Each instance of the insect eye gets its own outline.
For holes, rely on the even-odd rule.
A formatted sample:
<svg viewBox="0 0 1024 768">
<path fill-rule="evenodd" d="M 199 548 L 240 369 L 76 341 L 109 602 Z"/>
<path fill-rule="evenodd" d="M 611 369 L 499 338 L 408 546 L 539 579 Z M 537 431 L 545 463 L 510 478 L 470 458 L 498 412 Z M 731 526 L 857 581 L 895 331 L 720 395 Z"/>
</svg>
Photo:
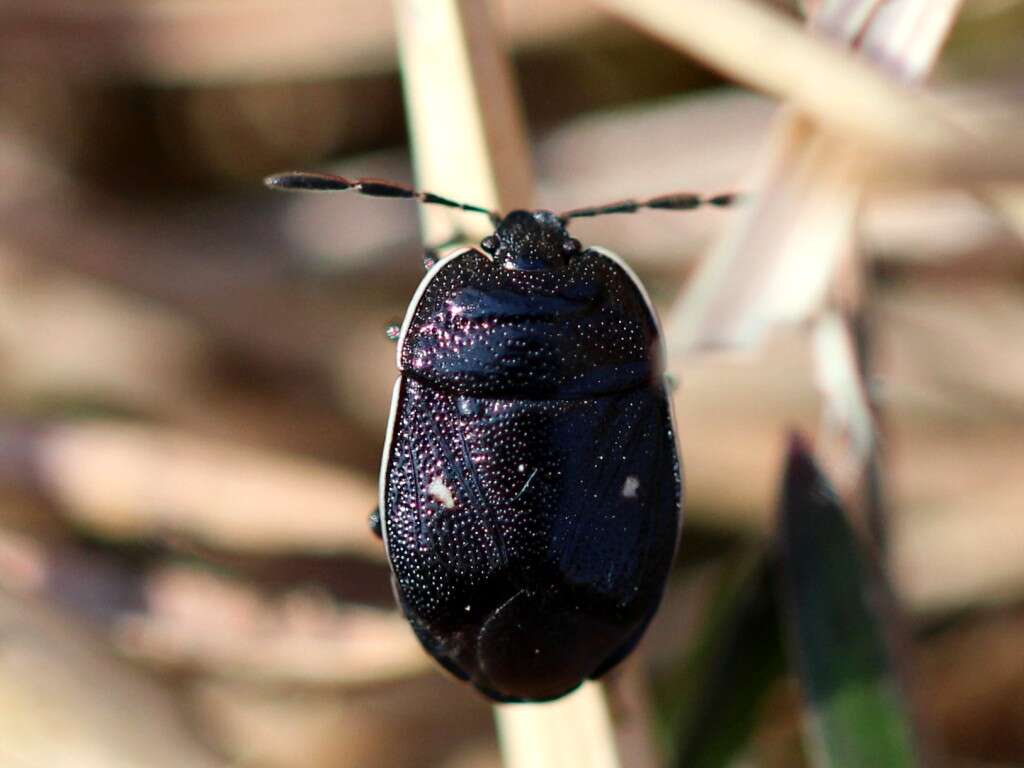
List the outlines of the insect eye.
<svg viewBox="0 0 1024 768">
<path fill-rule="evenodd" d="M 569 254 L 577 252 L 581 249 L 581 244 L 579 240 L 575 238 L 569 238 L 563 242 L 562 247 L 563 251 Z"/>
<path fill-rule="evenodd" d="M 494 254 L 498 247 L 498 240 L 493 234 L 483 239 L 480 244 L 482 249 L 487 253 Z"/>
</svg>

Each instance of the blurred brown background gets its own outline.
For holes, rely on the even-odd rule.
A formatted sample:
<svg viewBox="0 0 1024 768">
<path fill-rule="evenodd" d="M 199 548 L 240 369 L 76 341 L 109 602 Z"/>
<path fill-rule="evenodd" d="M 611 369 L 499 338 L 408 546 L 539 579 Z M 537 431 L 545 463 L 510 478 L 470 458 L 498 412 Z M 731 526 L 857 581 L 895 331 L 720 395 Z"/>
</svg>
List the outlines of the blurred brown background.
<svg viewBox="0 0 1024 768">
<path fill-rule="evenodd" d="M 29 768 L 214 765 L 277 768 L 336 766 L 497 766 L 491 711 L 483 700 L 435 670 L 393 608 L 382 549 L 367 530 L 395 370 L 385 326 L 400 317 L 422 274 L 415 208 L 348 196 L 283 197 L 261 188 L 263 174 L 295 167 L 407 180 L 411 177 L 390 7 L 351 0 L 155 0 L 90 2 L 9 0 L 0 10 L 0 763 Z M 1024 246 L 1014 226 L 965 190 L 931 188 L 870 197 L 859 230 L 872 277 L 872 385 L 881 407 L 891 575 L 915 635 L 915 677 L 927 728 L 961 764 L 1024 764 L 1024 475 Z M 584 0 L 496 4 L 512 54 L 535 158 L 539 205 L 556 209 L 688 189 L 711 193 L 740 187 L 764 140 L 776 105 L 739 89 Z M 768 529 L 787 426 L 817 427 L 820 417 L 809 335 L 800 328 L 777 333 L 751 355 L 705 358 L 672 371 L 682 382 L 675 399 L 688 482 L 688 519 L 678 572 L 640 660 L 611 687 L 613 708 L 624 721 L 640 717 L 647 676 L 683 652 L 724 560 Z M 967 1 L 931 83 L 962 114 L 995 122 L 1019 116 L 1024 84 L 1024 4 L 1010 0 Z M 617 216 L 573 226 L 581 241 L 608 246 L 633 264 L 667 313 L 694 264 L 734 212 Z M 796 764 L 792 691 L 783 682 L 759 735 L 760 764 Z"/>
</svg>

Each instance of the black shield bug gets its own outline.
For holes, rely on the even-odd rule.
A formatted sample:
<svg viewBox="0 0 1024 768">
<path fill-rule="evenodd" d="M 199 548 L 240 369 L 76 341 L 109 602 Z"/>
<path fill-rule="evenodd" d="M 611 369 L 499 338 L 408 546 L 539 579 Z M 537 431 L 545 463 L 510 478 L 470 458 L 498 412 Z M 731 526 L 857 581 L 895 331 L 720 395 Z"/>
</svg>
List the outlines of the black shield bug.
<svg viewBox="0 0 1024 768">
<path fill-rule="evenodd" d="M 269 187 L 292 190 L 350 190 L 373 196 L 402 197 L 488 214 L 497 228 L 476 247 L 459 250 L 433 264 L 413 297 L 398 335 L 398 368 L 381 471 L 379 525 L 393 573 L 396 598 L 423 646 L 441 665 L 498 702 L 540 701 L 558 698 L 610 669 L 632 651 L 657 609 L 679 537 L 682 488 L 657 319 L 644 288 L 629 267 L 609 251 L 584 247 L 565 230 L 570 219 L 649 208 L 682 209 L 731 203 L 731 195 L 709 198 L 680 194 L 556 213 L 513 211 L 506 216 L 385 181 L 296 172 L 269 177 Z"/>
</svg>

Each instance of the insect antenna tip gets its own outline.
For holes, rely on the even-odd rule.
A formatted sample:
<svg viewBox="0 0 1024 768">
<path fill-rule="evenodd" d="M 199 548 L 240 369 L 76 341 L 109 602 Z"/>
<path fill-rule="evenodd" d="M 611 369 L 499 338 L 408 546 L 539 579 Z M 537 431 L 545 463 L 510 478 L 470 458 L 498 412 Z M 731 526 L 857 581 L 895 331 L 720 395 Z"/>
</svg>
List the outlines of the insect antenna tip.
<svg viewBox="0 0 1024 768">
<path fill-rule="evenodd" d="M 327 192 L 342 191 L 353 188 L 357 183 L 343 177 L 331 174 L 299 171 L 289 171 L 270 175 L 264 178 L 263 182 L 265 186 L 273 190 Z"/>
<path fill-rule="evenodd" d="M 279 189 L 286 188 L 288 184 L 288 178 L 293 174 L 287 173 L 277 173 L 266 176 L 263 180 L 263 185 L 271 189 Z"/>
</svg>

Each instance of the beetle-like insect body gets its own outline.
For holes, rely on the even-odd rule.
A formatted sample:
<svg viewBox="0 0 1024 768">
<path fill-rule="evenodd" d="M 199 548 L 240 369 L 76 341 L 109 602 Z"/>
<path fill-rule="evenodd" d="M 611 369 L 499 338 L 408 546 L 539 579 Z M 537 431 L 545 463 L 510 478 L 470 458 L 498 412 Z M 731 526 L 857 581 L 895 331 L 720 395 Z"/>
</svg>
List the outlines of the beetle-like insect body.
<svg viewBox="0 0 1024 768">
<path fill-rule="evenodd" d="M 461 249 L 435 263 L 421 282 L 398 333 L 398 370 L 381 470 L 379 518 L 398 602 L 424 648 L 443 666 L 497 702 L 542 701 L 557 698 L 613 667 L 634 648 L 657 609 L 677 545 L 681 519 L 682 487 L 657 320 L 646 292 L 633 272 L 611 252 L 583 246 L 565 230 L 571 218 L 652 208 L 687 209 L 703 204 L 728 205 L 732 198 L 676 195 L 562 213 L 514 211 L 505 216 L 386 182 L 294 173 L 270 177 L 268 185 L 290 189 L 352 189 L 367 194 L 406 197 L 490 214 L 497 229 L 476 248 Z"/>
</svg>

